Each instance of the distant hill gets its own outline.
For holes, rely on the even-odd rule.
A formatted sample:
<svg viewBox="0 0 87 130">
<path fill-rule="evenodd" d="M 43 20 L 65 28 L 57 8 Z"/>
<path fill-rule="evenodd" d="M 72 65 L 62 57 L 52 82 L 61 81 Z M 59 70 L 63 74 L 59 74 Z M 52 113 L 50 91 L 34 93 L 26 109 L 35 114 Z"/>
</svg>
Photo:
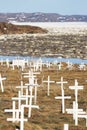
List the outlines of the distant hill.
<svg viewBox="0 0 87 130">
<path fill-rule="evenodd" d="M 87 22 L 87 15 L 63 15 L 55 13 L 45 13 L 37 12 L 35 13 L 0 13 L 0 22 L 8 22 L 12 21 L 21 22 Z"/>
<path fill-rule="evenodd" d="M 10 23 L 2 22 L 0 22 L 0 35 L 3 34 L 19 34 L 28 33 L 26 34 L 33 33 L 46 33 L 47 31 L 48 30 L 43 29 L 39 27 L 33 26 L 28 26 L 26 25 L 22 26 L 18 25 L 14 25 Z"/>
</svg>

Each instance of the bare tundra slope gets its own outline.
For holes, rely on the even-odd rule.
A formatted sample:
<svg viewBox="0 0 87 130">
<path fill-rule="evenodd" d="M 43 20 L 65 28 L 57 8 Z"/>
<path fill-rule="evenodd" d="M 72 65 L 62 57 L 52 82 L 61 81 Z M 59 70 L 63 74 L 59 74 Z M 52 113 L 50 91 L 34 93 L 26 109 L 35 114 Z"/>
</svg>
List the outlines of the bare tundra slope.
<svg viewBox="0 0 87 130">
<path fill-rule="evenodd" d="M 60 56 L 61 54 L 62 57 L 79 58 L 87 59 L 87 24 L 85 23 L 48 23 L 26 23 L 28 28 L 28 25 L 38 26 L 39 27 L 44 29 L 42 30 L 46 30 L 44 31 L 37 33 L 32 34 L 32 33 L 27 33 L 18 34 L 18 32 L 14 32 L 17 33 L 14 35 L 13 33 L 9 35 L 9 33 L 7 30 L 3 30 L 7 33 L 5 35 L 1 35 L 0 38 L 0 54 L 3 55 L 14 55 L 31 56 L 46 56 L 53 55 L 53 56 L 57 54 L 58 57 L 58 55 Z M 14 24 L 18 24 L 22 26 L 20 23 L 16 23 Z M 23 26 L 24 26 L 25 22 L 24 25 L 22 22 Z M 49 31 L 46 31 L 47 29 Z M 31 31 L 32 32 L 32 28 Z M 41 33 L 43 32 L 43 34 Z"/>
</svg>

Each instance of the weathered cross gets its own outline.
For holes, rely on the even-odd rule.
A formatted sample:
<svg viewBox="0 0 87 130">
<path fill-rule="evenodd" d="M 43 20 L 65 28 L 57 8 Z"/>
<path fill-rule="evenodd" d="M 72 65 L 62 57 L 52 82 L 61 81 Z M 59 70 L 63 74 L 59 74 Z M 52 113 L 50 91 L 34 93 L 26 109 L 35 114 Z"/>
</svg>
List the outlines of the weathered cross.
<svg viewBox="0 0 87 130">
<path fill-rule="evenodd" d="M 73 86 L 69 86 L 69 89 L 74 90 L 75 90 L 75 100 L 77 104 L 78 102 L 78 90 L 82 90 L 83 88 L 83 86 L 79 86 L 76 78 L 75 83 L 75 85 Z"/>
<path fill-rule="evenodd" d="M 5 113 L 6 112 L 12 113 L 13 117 L 11 118 L 13 122 L 18 121 L 19 115 L 20 110 L 18 109 L 16 109 L 16 102 L 14 100 L 12 103 L 12 109 L 5 109 Z M 9 121 L 9 118 L 8 119 Z"/>
<path fill-rule="evenodd" d="M 73 64 L 72 63 L 68 61 L 67 63 L 67 67 L 70 71 L 73 67 Z"/>
<path fill-rule="evenodd" d="M 49 84 L 48 85 L 48 89 L 47 94 L 49 97 L 50 93 L 50 85 L 51 83 L 55 83 L 55 81 L 51 81 L 50 78 L 50 76 L 48 76 L 48 79 L 41 82 Z"/>
<path fill-rule="evenodd" d="M 31 77 L 29 81 L 31 82 L 24 84 L 27 85 L 30 90 L 32 86 L 32 90 L 34 87 L 34 102 L 36 105 L 37 97 L 37 87 L 41 86 L 39 84 L 38 86 L 37 79 L 34 80 L 36 81 L 32 81 L 33 79 Z"/>
<path fill-rule="evenodd" d="M 21 95 L 21 94 L 20 90 L 18 93 L 18 97 L 13 97 L 12 100 L 15 101 L 13 100 L 18 101 L 18 109 L 21 109 L 21 105 L 25 103 L 22 103 L 22 101 L 25 101 L 27 106 L 29 102 L 29 98 L 32 96 L 33 99 L 34 95 L 33 97 L 31 94 L 31 96 L 27 94 L 25 95 Z"/>
<path fill-rule="evenodd" d="M 21 95 L 23 95 L 23 89 L 27 89 L 27 86 L 23 85 L 23 81 L 21 81 L 21 85 L 20 86 L 16 86 L 16 88 L 20 88 L 21 90 Z"/>
<path fill-rule="evenodd" d="M 65 99 L 71 99 L 71 96 L 64 96 L 64 89 L 62 89 L 62 96 L 58 96 L 54 98 L 57 99 L 62 99 L 62 113 L 65 113 Z"/>
<path fill-rule="evenodd" d="M 73 108 L 71 109 L 66 109 L 67 113 L 69 114 L 73 114 L 73 119 L 75 120 L 75 124 L 77 127 L 78 123 L 78 114 L 83 114 L 87 113 L 82 110 L 84 109 L 79 109 L 78 106 L 78 102 L 77 104 L 74 100 L 73 102 Z"/>
<path fill-rule="evenodd" d="M 61 86 L 62 96 L 58 96 L 54 98 L 57 99 L 62 99 L 62 113 L 65 113 L 65 99 L 71 99 L 71 96 L 64 96 L 64 91 L 63 84 L 67 83 L 67 81 L 63 81 L 63 77 L 61 77 L 61 81 L 60 82 L 56 82 L 57 84 L 61 84 Z"/>
<path fill-rule="evenodd" d="M 5 112 L 9 112 L 13 113 L 13 118 L 7 118 L 7 121 L 17 122 L 15 121 L 20 122 L 20 130 L 24 130 L 24 121 L 27 121 L 27 119 L 24 119 L 24 106 L 22 105 L 20 110 L 15 108 L 15 104 L 16 106 L 15 101 L 13 101 L 13 109 L 6 109 Z M 18 116 L 20 115 L 20 117 Z M 20 114 L 19 113 L 20 111 Z"/>
<path fill-rule="evenodd" d="M 31 85 L 30 88 L 30 99 L 29 97 L 30 101 L 29 99 L 29 105 L 23 105 L 23 106 L 28 108 L 28 118 L 32 117 L 31 116 L 31 110 L 32 108 L 36 108 L 39 109 L 39 106 L 35 105 L 32 104 L 32 100 L 33 96 L 32 95 L 32 91 L 33 87 Z"/>
<path fill-rule="evenodd" d="M 0 83 L 2 92 L 4 92 L 3 83 L 2 81 L 7 79 L 4 77 L 3 79 L 1 76 L 1 72 L 0 74 Z"/>
<path fill-rule="evenodd" d="M 63 85 L 66 83 L 69 83 L 67 81 L 63 81 L 63 77 L 61 77 L 61 81 L 60 82 L 56 82 L 56 83 L 61 85 L 61 91 L 63 89 Z"/>
<path fill-rule="evenodd" d="M 69 125 L 68 124 L 64 124 L 64 130 L 69 130 Z"/>
<path fill-rule="evenodd" d="M 86 70 L 86 65 L 83 63 L 82 63 L 79 65 L 79 69 L 82 70 Z"/>
<path fill-rule="evenodd" d="M 61 70 L 62 65 L 61 61 L 58 65 L 58 70 Z"/>
</svg>

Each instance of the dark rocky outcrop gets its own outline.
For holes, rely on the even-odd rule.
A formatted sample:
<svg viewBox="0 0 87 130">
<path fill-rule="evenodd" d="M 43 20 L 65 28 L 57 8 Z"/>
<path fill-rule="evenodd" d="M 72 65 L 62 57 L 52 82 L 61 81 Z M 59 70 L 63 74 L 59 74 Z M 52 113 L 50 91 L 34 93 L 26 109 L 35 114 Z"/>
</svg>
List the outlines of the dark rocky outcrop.
<svg viewBox="0 0 87 130">
<path fill-rule="evenodd" d="M 20 34 L 27 33 L 25 34 L 34 33 L 45 33 L 48 31 L 39 27 L 34 26 L 22 25 L 14 25 L 10 23 L 1 22 L 0 25 L 0 35 L 3 34 Z"/>
</svg>

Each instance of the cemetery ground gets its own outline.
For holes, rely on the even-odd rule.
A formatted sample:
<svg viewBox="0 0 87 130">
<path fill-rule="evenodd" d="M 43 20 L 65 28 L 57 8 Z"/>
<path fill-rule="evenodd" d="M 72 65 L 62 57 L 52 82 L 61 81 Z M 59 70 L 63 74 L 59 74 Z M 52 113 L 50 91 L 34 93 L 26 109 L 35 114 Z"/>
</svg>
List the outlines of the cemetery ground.
<svg viewBox="0 0 87 130">
<path fill-rule="evenodd" d="M 69 87 L 74 85 L 75 79 L 77 79 L 79 84 L 84 86 L 84 89 L 78 92 L 78 100 L 79 108 L 83 108 L 85 112 L 87 108 L 87 81 L 86 83 L 87 77 L 87 70 L 80 70 L 78 69 L 78 65 L 75 65 L 74 69 L 72 70 L 65 69 L 66 64 L 64 62 L 63 65 L 63 69 L 59 71 L 55 65 L 49 68 L 49 69 L 45 67 L 43 69 L 37 77 L 38 81 L 37 81 L 40 86 L 38 87 L 37 94 L 37 103 L 36 103 L 39 107 L 39 109 L 32 109 L 31 117 L 29 118 L 27 122 L 24 122 L 24 130 L 63 130 L 63 127 L 65 123 L 69 124 L 69 130 L 87 130 L 86 123 L 85 119 L 79 119 L 78 126 L 75 126 L 75 121 L 74 123 L 72 114 L 67 114 L 66 111 L 63 115 L 62 113 L 61 104 L 61 100 L 57 100 L 56 101 L 55 96 L 61 96 L 61 93 L 60 84 L 56 84 L 56 82 L 60 81 L 61 77 L 63 77 L 65 82 L 66 81 L 69 83 L 65 84 L 64 83 L 64 87 L 65 95 L 71 96 L 71 99 L 67 100 L 65 100 L 65 108 L 72 108 L 72 103 L 75 99 L 74 92 L 74 90 L 70 90 Z M 18 122 L 12 123 L 14 122 L 9 122 L 6 120 L 7 118 L 12 116 L 12 114 L 10 113 L 5 113 L 4 110 L 12 108 L 12 97 L 17 97 L 18 95 L 18 89 L 15 87 L 21 84 L 20 83 L 21 79 L 22 79 L 24 83 L 27 83 L 27 78 L 25 78 L 22 76 L 22 72 L 20 68 L 15 68 L 15 70 L 12 70 L 12 68 L 8 68 L 4 65 L 0 65 L 0 72 L 2 75 L 2 77 L 6 77 L 6 79 L 7 80 L 3 81 L 4 88 L 4 92 L 2 93 L 0 87 L 0 130 L 15 130 L 16 126 L 20 126 Z M 55 81 L 55 83 L 51 84 L 50 87 L 50 94 L 48 97 L 47 92 L 47 84 L 43 83 L 42 84 L 42 79 L 47 80 L 48 75 L 49 75 L 51 80 Z M 26 119 L 28 112 L 28 111 L 26 107 L 24 116 Z M 24 72 L 30 71 L 29 70 L 29 68 L 25 68 Z"/>
</svg>

